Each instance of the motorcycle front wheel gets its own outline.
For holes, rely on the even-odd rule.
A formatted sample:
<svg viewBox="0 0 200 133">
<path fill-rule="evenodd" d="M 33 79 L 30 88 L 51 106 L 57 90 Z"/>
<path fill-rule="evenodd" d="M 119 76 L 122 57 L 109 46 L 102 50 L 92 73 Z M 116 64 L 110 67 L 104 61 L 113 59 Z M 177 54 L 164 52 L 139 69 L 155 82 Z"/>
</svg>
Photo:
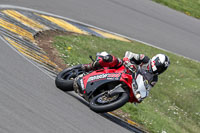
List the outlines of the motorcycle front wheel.
<svg viewBox="0 0 200 133">
<path fill-rule="evenodd" d="M 128 102 L 129 98 L 129 94 L 127 92 L 123 92 L 118 94 L 111 97 L 110 97 L 104 92 L 92 98 L 89 105 L 90 105 L 90 109 L 98 113 L 100 113 L 109 112 L 119 108 L 122 106 L 127 102 Z"/>
</svg>

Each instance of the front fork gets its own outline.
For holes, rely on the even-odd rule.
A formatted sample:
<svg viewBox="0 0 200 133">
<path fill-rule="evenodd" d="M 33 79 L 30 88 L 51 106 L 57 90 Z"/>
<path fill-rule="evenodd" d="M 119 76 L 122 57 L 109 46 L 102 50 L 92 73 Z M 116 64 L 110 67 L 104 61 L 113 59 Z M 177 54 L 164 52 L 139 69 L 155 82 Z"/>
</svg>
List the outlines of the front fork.
<svg viewBox="0 0 200 133">
<path fill-rule="evenodd" d="M 120 93 L 126 92 L 121 86 L 123 85 L 121 84 L 118 85 L 113 89 L 109 91 L 108 90 L 108 95 L 112 97 L 113 96 Z"/>
</svg>

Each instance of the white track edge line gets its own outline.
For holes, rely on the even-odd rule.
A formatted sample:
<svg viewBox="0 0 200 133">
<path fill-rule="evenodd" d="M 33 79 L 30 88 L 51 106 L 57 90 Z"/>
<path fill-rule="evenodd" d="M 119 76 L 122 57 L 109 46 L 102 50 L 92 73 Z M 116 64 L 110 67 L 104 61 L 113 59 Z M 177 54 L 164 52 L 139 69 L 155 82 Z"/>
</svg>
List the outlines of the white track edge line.
<svg viewBox="0 0 200 133">
<path fill-rule="evenodd" d="M 21 56 L 26 60 L 32 64 L 41 71 L 43 72 L 49 77 L 53 80 L 55 79 L 49 74 L 37 65 L 36 66 L 35 62 L 31 61 L 31 59 L 29 59 L 29 58 L 25 56 L 13 47 L 9 42 L 5 40 L 3 36 L 0 36 L 1 41 L 2 40 L 11 48 Z"/>
<path fill-rule="evenodd" d="M 105 31 L 105 32 L 120 36 L 121 37 L 127 38 L 127 39 L 139 42 L 140 43 L 142 43 L 149 46 L 162 50 L 176 55 L 183 57 L 187 59 L 192 60 L 196 62 L 200 62 L 200 61 L 199 61 L 195 59 L 193 59 L 189 57 L 187 57 L 183 55 L 170 51 L 160 47 L 154 45 L 140 40 L 133 38 L 123 35 L 122 35 L 118 33 L 112 32 L 98 27 L 88 24 L 72 19 L 65 17 L 57 15 L 50 13 L 48 13 L 44 11 L 40 11 L 35 9 L 31 9 L 26 7 L 15 6 L 11 5 L 0 5 L 0 9 L 8 8 L 13 9 L 18 9 L 30 11 L 38 13 L 45 14 L 47 15 L 56 17 L 64 19 L 75 22 L 76 23 L 77 23 L 90 27 L 95 28 L 99 30 Z"/>
</svg>

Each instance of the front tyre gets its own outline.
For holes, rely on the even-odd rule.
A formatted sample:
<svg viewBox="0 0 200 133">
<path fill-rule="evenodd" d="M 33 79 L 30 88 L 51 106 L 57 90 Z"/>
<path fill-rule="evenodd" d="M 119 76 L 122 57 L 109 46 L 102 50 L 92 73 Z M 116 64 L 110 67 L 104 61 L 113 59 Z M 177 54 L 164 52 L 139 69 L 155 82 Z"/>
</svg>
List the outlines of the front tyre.
<svg viewBox="0 0 200 133">
<path fill-rule="evenodd" d="M 119 108 L 122 106 L 127 102 L 128 102 L 129 98 L 129 94 L 127 92 L 123 92 L 119 94 L 115 95 L 111 97 L 107 96 L 108 95 L 104 92 L 92 98 L 90 102 L 90 109 L 98 113 L 100 113 L 109 112 Z"/>
</svg>

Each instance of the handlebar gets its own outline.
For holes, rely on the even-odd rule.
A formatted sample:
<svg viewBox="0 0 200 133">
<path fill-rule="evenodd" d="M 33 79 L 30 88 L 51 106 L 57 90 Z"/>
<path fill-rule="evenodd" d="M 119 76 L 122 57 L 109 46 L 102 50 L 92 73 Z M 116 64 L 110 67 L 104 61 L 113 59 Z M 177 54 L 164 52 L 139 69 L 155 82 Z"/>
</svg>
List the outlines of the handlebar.
<svg viewBox="0 0 200 133">
<path fill-rule="evenodd" d="M 137 90 L 140 89 L 137 87 L 139 87 L 136 81 L 136 78 L 138 74 L 142 75 L 142 72 L 140 71 L 142 71 L 140 66 L 137 67 L 137 69 L 133 69 L 128 66 L 128 65 L 124 63 L 124 65 L 126 68 L 127 69 L 134 74 L 131 76 L 133 77 L 132 82 L 133 93 L 135 97 L 138 101 L 139 103 L 143 101 L 142 100 L 145 98 L 141 96 L 143 95 L 140 93 L 142 93 L 141 90 Z"/>
<path fill-rule="evenodd" d="M 124 63 L 124 65 L 127 69 L 133 73 L 137 72 L 135 71 L 137 70 L 133 70 L 132 67 L 131 69 L 129 65 L 128 67 L 128 65 Z"/>
</svg>

